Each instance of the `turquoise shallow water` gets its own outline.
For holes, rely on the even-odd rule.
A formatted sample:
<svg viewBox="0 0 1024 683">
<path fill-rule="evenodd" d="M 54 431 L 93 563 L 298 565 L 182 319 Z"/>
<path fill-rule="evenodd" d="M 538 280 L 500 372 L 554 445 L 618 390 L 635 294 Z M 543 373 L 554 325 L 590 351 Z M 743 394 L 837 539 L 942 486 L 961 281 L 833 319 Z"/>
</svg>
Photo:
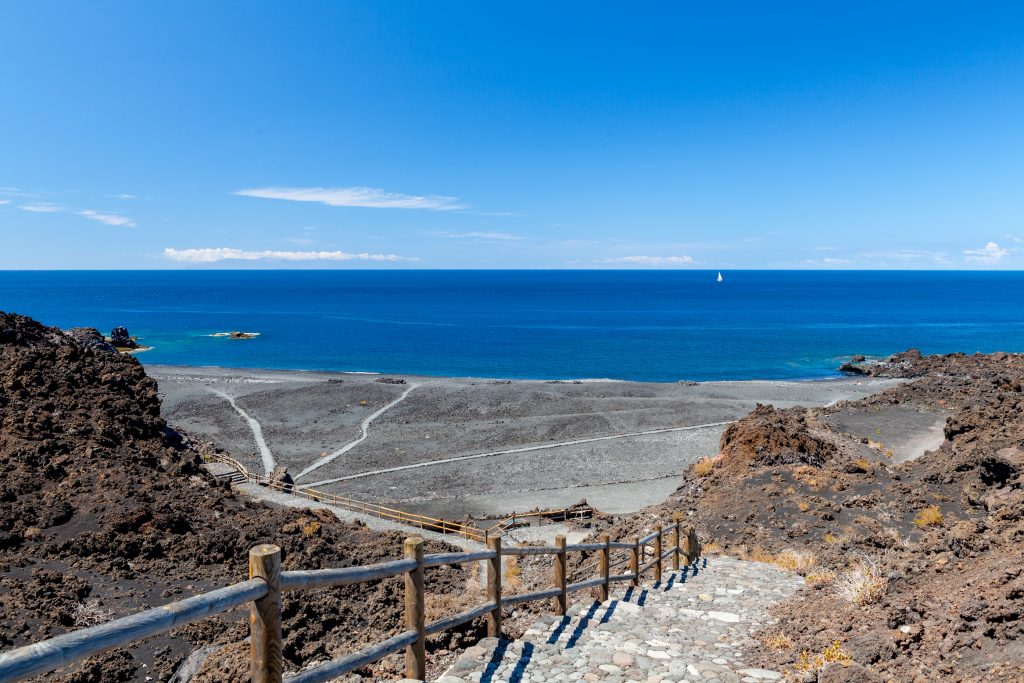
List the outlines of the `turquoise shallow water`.
<svg viewBox="0 0 1024 683">
<path fill-rule="evenodd" d="M 915 345 L 926 352 L 1024 351 L 1024 272 L 903 272 L 757 271 L 725 272 L 722 284 L 706 271 L 0 271 L 0 310 L 19 312 L 60 327 L 88 325 L 107 331 L 122 324 L 154 349 L 139 356 L 144 363 L 295 369 L 396 372 L 432 375 L 526 378 L 608 378 L 657 381 L 728 379 L 807 379 L 834 376 L 837 363 L 850 354 L 886 355 Z M 209 335 L 230 330 L 257 331 L 259 338 L 239 342 Z"/>
</svg>

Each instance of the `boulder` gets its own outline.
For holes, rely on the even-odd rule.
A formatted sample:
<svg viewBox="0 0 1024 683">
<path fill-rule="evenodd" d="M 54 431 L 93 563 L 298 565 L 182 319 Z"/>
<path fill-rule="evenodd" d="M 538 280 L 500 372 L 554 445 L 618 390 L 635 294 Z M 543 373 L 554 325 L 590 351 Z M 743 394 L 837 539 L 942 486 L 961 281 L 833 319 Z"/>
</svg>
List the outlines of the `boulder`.
<svg viewBox="0 0 1024 683">
<path fill-rule="evenodd" d="M 139 346 L 135 340 L 130 336 L 126 327 L 122 326 L 118 326 L 111 331 L 110 342 L 114 347 L 121 348 L 136 348 Z"/>
<path fill-rule="evenodd" d="M 272 471 L 269 478 L 271 482 L 283 486 L 286 491 L 290 491 L 292 489 L 294 482 L 288 471 L 287 467 L 283 465 L 278 465 Z"/>
<path fill-rule="evenodd" d="M 116 352 L 115 347 L 104 339 L 103 335 L 96 328 L 86 327 L 76 327 L 66 331 L 67 335 L 80 345 L 84 347 L 107 352 Z"/>
</svg>

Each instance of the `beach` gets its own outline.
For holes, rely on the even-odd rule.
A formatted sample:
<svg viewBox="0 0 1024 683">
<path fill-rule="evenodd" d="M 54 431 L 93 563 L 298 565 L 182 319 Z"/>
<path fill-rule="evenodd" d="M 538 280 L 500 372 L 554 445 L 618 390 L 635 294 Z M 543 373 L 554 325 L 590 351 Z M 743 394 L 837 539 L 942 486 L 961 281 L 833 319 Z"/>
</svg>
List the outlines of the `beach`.
<svg viewBox="0 0 1024 683">
<path fill-rule="evenodd" d="M 649 383 L 600 380 L 536 381 L 260 370 L 150 365 L 146 370 L 158 380 L 165 418 L 175 428 L 216 444 L 255 472 L 266 473 L 275 466 L 284 464 L 298 485 L 444 518 L 501 515 L 516 511 L 559 508 L 584 500 L 604 512 L 625 514 L 664 500 L 678 485 L 679 473 L 699 458 L 716 454 L 724 427 L 764 402 L 778 407 L 827 405 L 880 392 L 900 380 L 867 378 L 808 381 L 752 381 L 689 383 Z M 904 440 L 922 439 L 933 424 L 908 424 Z"/>
</svg>

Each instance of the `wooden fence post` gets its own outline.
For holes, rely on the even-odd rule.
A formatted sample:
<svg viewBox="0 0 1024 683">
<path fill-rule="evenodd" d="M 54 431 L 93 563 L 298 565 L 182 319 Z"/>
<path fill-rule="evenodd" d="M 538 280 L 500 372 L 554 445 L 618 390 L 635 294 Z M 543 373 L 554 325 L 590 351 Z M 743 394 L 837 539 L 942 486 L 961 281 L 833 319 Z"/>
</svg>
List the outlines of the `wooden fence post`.
<svg viewBox="0 0 1024 683">
<path fill-rule="evenodd" d="M 423 539 L 419 537 L 408 537 L 404 543 L 404 557 L 416 561 L 416 567 L 407 572 L 405 578 L 405 611 L 406 629 L 414 631 L 418 634 L 417 640 L 405 648 L 406 678 L 418 680 L 426 680 L 425 645 L 425 587 L 423 557 Z"/>
<path fill-rule="evenodd" d="M 690 565 L 696 562 L 695 533 L 693 527 L 688 527 L 686 534 L 686 548 L 687 564 Z"/>
<path fill-rule="evenodd" d="M 493 537 L 488 539 L 488 547 L 495 551 L 495 556 L 489 560 L 487 582 L 488 600 L 495 603 L 495 608 L 488 614 L 487 625 L 488 637 L 501 638 L 501 604 L 502 570 L 501 537 Z"/>
<path fill-rule="evenodd" d="M 251 675 L 251 683 L 281 683 L 283 675 L 281 616 L 281 548 L 275 545 L 263 544 L 252 548 L 249 553 L 249 578 L 262 578 L 268 584 L 268 592 L 264 597 L 254 601 L 250 607 Z"/>
<path fill-rule="evenodd" d="M 560 616 L 565 615 L 567 608 L 567 564 L 566 537 L 558 534 L 555 538 L 555 545 L 560 551 L 555 555 L 554 572 L 554 587 L 560 590 L 560 595 L 556 597 L 556 614 Z"/>
<path fill-rule="evenodd" d="M 656 562 L 654 566 L 655 570 L 654 574 L 655 584 L 660 583 L 662 579 L 662 543 L 663 527 L 659 526 L 655 528 L 657 534 L 654 540 L 654 551 Z"/>
<path fill-rule="evenodd" d="M 603 581 L 599 586 L 599 595 L 601 603 L 609 599 L 609 588 L 610 584 L 609 580 L 610 572 L 610 536 L 607 532 L 600 535 L 600 541 L 603 547 L 599 552 L 599 563 L 600 575 Z"/>
<path fill-rule="evenodd" d="M 676 512 L 674 515 L 673 537 L 674 549 L 672 564 L 673 571 L 678 571 L 680 568 L 680 527 L 681 513 Z"/>
<path fill-rule="evenodd" d="M 630 571 L 633 575 L 631 583 L 632 587 L 637 587 L 639 584 L 639 547 L 640 549 L 639 537 L 637 537 L 630 551 L 630 557 L 629 561 Z"/>
</svg>

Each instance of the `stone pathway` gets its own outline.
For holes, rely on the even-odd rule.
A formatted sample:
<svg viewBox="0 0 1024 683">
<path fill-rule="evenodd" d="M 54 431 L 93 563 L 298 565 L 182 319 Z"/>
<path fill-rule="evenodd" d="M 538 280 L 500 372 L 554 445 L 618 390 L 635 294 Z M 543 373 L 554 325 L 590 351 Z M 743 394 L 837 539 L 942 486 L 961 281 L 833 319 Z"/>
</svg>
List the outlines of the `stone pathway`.
<svg viewBox="0 0 1024 683">
<path fill-rule="evenodd" d="M 796 592 L 804 583 L 803 578 L 770 565 L 724 557 L 701 559 L 699 566 L 665 574 L 662 584 L 620 589 L 606 603 L 574 604 L 566 617 L 543 617 L 517 641 L 486 639 L 467 651 L 437 683 L 543 683 L 564 681 L 673 683 L 692 681 L 750 682 L 782 679 L 782 673 L 754 668 L 744 657 L 756 631 L 772 623 L 767 609 Z"/>
</svg>

